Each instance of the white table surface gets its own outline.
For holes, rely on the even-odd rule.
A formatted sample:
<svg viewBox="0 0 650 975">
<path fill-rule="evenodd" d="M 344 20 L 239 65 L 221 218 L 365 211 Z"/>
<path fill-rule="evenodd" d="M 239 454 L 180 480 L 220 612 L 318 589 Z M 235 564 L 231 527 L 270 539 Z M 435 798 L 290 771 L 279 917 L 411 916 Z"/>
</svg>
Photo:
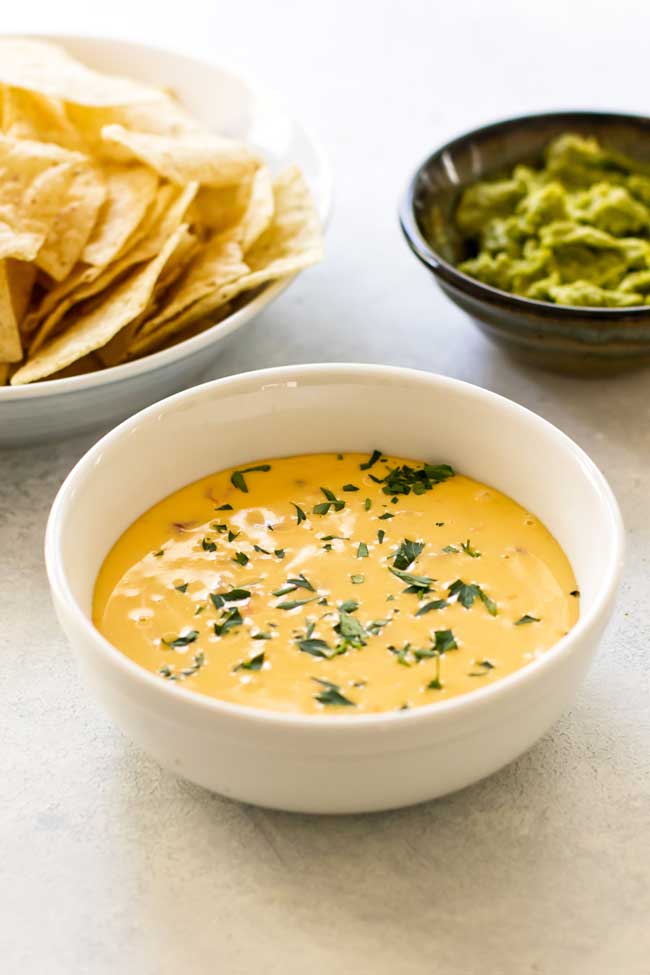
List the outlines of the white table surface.
<svg viewBox="0 0 650 975">
<path fill-rule="evenodd" d="M 648 112 L 650 8 L 644 2 L 431 2 L 258 0 L 197 2 L 20 3 L 2 10 L 2 30 L 109 33 L 228 59 L 266 79 L 319 131 L 336 167 L 336 206 L 323 265 L 307 273 L 251 326 L 220 362 L 217 375 L 295 361 L 352 360 L 408 365 L 456 376 L 498 391 L 546 416 L 579 442 L 603 469 L 619 498 L 627 528 L 627 564 L 618 610 L 587 683 L 571 710 L 532 752 L 483 783 L 437 802 L 394 813 L 340 819 L 271 813 L 225 801 L 166 774 L 118 733 L 82 686 L 51 609 L 40 551 L 48 507 L 65 474 L 96 437 L 0 454 L 0 632 L 3 696 L 0 727 L 0 970 L 7 975 L 204 975 L 299 975 L 336 969 L 356 975 L 646 975 L 650 970 L 650 631 L 648 613 L 650 372 L 600 382 L 573 380 L 513 366 L 439 293 L 402 243 L 395 205 L 409 171 L 426 151 L 449 136 L 485 120 L 547 107 L 606 107 Z"/>
</svg>

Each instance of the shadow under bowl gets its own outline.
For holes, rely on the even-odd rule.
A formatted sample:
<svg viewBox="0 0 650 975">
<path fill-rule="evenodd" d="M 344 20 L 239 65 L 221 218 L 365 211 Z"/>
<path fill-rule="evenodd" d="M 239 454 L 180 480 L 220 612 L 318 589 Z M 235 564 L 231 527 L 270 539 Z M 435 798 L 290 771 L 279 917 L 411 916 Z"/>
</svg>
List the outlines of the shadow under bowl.
<svg viewBox="0 0 650 975">
<path fill-rule="evenodd" d="M 603 146 L 621 151 L 641 161 L 650 162 L 650 118 L 625 114 L 573 111 L 524 116 L 490 124 L 459 137 L 439 148 L 418 167 L 407 188 L 400 207 L 400 224 L 410 248 L 434 276 L 445 295 L 470 316 L 488 338 L 518 360 L 555 371 L 584 375 L 612 374 L 650 364 L 650 305 L 623 309 L 564 306 L 513 295 L 480 282 L 459 271 L 456 265 L 465 258 L 464 242 L 455 225 L 454 215 L 461 190 L 480 180 L 505 175 L 518 163 L 539 165 L 545 147 L 554 138 L 569 131 L 584 136 L 595 136 Z"/>
</svg>

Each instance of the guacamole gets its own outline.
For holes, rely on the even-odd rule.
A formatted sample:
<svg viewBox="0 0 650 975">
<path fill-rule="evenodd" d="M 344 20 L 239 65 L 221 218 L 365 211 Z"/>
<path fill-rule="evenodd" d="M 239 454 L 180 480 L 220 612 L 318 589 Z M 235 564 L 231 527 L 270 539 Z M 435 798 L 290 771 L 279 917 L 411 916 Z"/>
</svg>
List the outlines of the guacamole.
<svg viewBox="0 0 650 975">
<path fill-rule="evenodd" d="M 650 304 L 650 164 L 635 161 L 620 153 L 603 148 L 596 139 L 566 133 L 548 144 L 541 169 L 519 164 L 507 178 L 479 182 L 463 191 L 456 213 L 456 224 L 473 256 L 457 265 L 462 272 L 491 286 L 532 299 L 572 306 L 625 307 Z"/>
</svg>

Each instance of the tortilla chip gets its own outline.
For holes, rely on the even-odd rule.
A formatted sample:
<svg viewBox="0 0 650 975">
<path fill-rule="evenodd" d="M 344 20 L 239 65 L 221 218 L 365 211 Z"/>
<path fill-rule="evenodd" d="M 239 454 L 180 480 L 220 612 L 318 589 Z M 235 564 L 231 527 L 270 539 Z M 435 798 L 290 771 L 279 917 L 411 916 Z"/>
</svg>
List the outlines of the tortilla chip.
<svg viewBox="0 0 650 975">
<path fill-rule="evenodd" d="M 107 146 L 111 146 L 125 160 L 136 159 L 147 164 L 172 182 L 182 185 L 192 182 L 214 187 L 226 186 L 235 184 L 252 175 L 260 161 L 246 145 L 201 130 L 185 132 L 172 136 L 157 135 L 130 131 L 120 125 L 107 125 L 102 130 L 102 137 Z"/>
<path fill-rule="evenodd" d="M 31 296 L 36 276 L 36 267 L 31 263 L 7 258 L 5 265 L 15 319 L 20 328 L 26 312 Z"/>
<path fill-rule="evenodd" d="M 81 256 L 85 263 L 103 267 L 110 263 L 120 251 L 141 221 L 152 202 L 158 188 L 158 178 L 151 170 L 142 166 L 125 166 L 114 164 L 104 170 L 107 186 L 107 198 Z"/>
<path fill-rule="evenodd" d="M 0 261 L 0 362 L 16 362 L 21 360 L 23 355 L 21 337 L 14 311 L 5 261 Z"/>
<path fill-rule="evenodd" d="M 233 310 L 229 304 L 225 304 L 217 309 L 213 309 L 207 318 L 195 316 L 195 305 L 174 319 L 166 322 L 155 331 L 142 337 L 139 334 L 129 349 L 129 359 L 134 359 L 177 344 L 221 322 L 231 314 Z"/>
<path fill-rule="evenodd" d="M 49 306 L 51 310 L 34 335 L 29 346 L 30 356 L 38 351 L 53 334 L 64 316 L 73 305 L 98 294 L 123 275 L 135 264 L 150 260 L 159 252 L 170 236 L 178 227 L 197 189 L 196 184 L 192 184 L 176 194 L 170 186 L 168 194 L 160 194 L 146 220 L 145 229 L 139 229 L 130 246 L 125 246 L 123 255 L 106 268 L 91 268 L 83 270 L 78 274 L 76 287 L 64 297 L 60 296 L 55 300 L 48 294 L 43 304 Z M 170 205 L 164 210 L 164 203 L 171 199 Z"/>
<path fill-rule="evenodd" d="M 0 386 L 7 385 L 9 377 L 10 371 L 10 364 L 0 362 Z"/>
<path fill-rule="evenodd" d="M 65 105 L 62 101 L 17 88 L 12 88 L 4 86 L 1 94 L 2 116 L 2 128 L 5 134 L 13 138 L 48 143 L 54 143 L 68 150 L 84 152 L 87 147 L 82 137 L 67 116 Z"/>
<path fill-rule="evenodd" d="M 250 268 L 244 263 L 240 245 L 230 232 L 216 236 L 203 247 L 194 259 L 186 272 L 168 295 L 164 309 L 156 316 L 146 321 L 141 329 L 140 334 L 145 336 L 155 331 L 167 321 L 175 319 L 189 307 L 207 295 L 214 296 L 220 293 L 220 289 L 227 283 L 246 274 Z"/>
<path fill-rule="evenodd" d="M 0 82 L 11 87 L 25 89 L 53 98 L 78 104 L 97 106 L 127 105 L 159 98 L 159 91 L 146 86 L 117 76 L 98 73 L 69 56 L 63 48 L 43 41 L 6 37 L 0 39 Z"/>
<path fill-rule="evenodd" d="M 250 180 L 233 186 L 219 188 L 201 187 L 194 202 L 192 211 L 197 221 L 213 230 L 220 232 L 237 228 L 239 241 L 245 253 L 270 224 L 274 211 L 273 188 L 269 168 L 261 165 Z"/>
<path fill-rule="evenodd" d="M 186 227 L 180 227 L 175 231 L 157 256 L 140 268 L 136 270 L 109 292 L 91 308 L 76 318 L 73 323 L 21 367 L 12 377 L 11 385 L 20 385 L 44 378 L 67 367 L 72 363 L 107 344 L 113 336 L 144 311 L 149 301 L 157 279 L 184 232 Z"/>
<path fill-rule="evenodd" d="M 119 125 L 130 131 L 169 136 L 174 136 L 187 131 L 206 131 L 206 127 L 188 115 L 179 103 L 166 92 L 158 91 L 155 98 L 143 103 L 106 107 L 98 107 L 67 104 L 66 113 L 77 132 L 92 149 L 93 155 L 115 158 L 115 150 L 102 141 L 102 128 L 107 125 Z"/>
<path fill-rule="evenodd" d="M 231 231 L 214 239 L 199 255 L 181 280 L 163 312 L 143 325 L 133 347 L 140 355 L 147 347 L 145 337 L 153 333 L 167 321 L 176 318 L 184 328 L 196 319 L 209 316 L 212 312 L 241 293 L 278 278 L 286 277 L 322 259 L 322 234 L 319 218 L 305 182 L 297 167 L 293 167 L 278 176 L 273 186 L 275 211 L 272 223 L 248 252 L 243 263 L 236 233 Z"/>
<path fill-rule="evenodd" d="M 67 197 L 67 202 L 59 209 L 36 259 L 36 264 L 58 282 L 63 280 L 70 272 L 80 258 L 95 224 L 100 209 L 106 197 L 106 188 L 100 170 L 83 165 L 74 167 Z"/>
</svg>

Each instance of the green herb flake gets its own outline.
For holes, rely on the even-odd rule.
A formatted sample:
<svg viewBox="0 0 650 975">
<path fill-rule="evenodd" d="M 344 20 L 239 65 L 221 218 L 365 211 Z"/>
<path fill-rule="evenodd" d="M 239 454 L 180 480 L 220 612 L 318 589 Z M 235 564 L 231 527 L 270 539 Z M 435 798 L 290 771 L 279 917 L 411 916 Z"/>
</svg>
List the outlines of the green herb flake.
<svg viewBox="0 0 650 975">
<path fill-rule="evenodd" d="M 206 609 L 206 605 L 204 604 L 200 604 L 202 605 L 198 605 L 196 609 L 195 608 L 194 616 L 198 616 L 199 615 Z"/>
<path fill-rule="evenodd" d="M 341 692 L 340 686 L 326 680 L 320 678 L 313 677 L 311 678 L 325 689 L 314 696 L 317 701 L 326 706 L 356 706 L 354 702 L 344 696 Z"/>
<path fill-rule="evenodd" d="M 342 609 L 339 609 L 339 621 L 334 627 L 335 632 L 341 636 L 344 642 L 349 645 L 357 648 L 365 646 L 367 633 L 363 626 L 354 616 Z"/>
<path fill-rule="evenodd" d="M 369 554 L 368 547 L 365 542 L 360 542 L 358 546 L 357 553 L 357 558 L 367 558 Z"/>
<path fill-rule="evenodd" d="M 211 594 L 211 598 L 212 598 L 216 608 L 221 608 L 222 602 L 218 606 L 215 597 L 217 597 L 221 600 L 228 602 L 240 601 L 250 598 L 251 594 L 249 590 L 242 588 L 233 588 L 230 590 L 219 593 Z"/>
<path fill-rule="evenodd" d="M 230 630 L 243 624 L 243 619 L 238 608 L 234 607 L 225 611 L 222 616 L 220 622 L 214 624 L 214 631 L 217 636 L 224 636 Z"/>
<path fill-rule="evenodd" d="M 274 550 L 274 555 L 279 559 L 284 559 L 285 555 L 285 550 L 281 548 L 279 548 Z"/>
<path fill-rule="evenodd" d="M 456 547 L 452 545 L 447 545 L 443 547 L 442 551 L 445 553 L 449 554 L 453 554 L 458 553 L 459 549 Z"/>
<path fill-rule="evenodd" d="M 433 578 L 426 576 L 417 576 L 394 567 L 389 567 L 389 571 L 398 578 L 409 586 L 417 590 L 428 590 L 435 581 Z"/>
<path fill-rule="evenodd" d="M 214 509 L 214 510 L 218 511 L 229 510 L 234 510 L 232 505 L 228 503 L 226 503 Z"/>
<path fill-rule="evenodd" d="M 267 550 L 256 544 L 255 543 L 253 547 L 255 552 L 266 555 L 271 555 L 271 553 Z"/>
<path fill-rule="evenodd" d="M 248 660 L 242 661 L 233 668 L 233 673 L 242 670 L 253 671 L 257 671 L 261 670 L 265 660 L 265 652 L 260 652 Z"/>
<path fill-rule="evenodd" d="M 457 595 L 459 602 L 467 609 L 471 608 L 476 598 L 478 598 L 482 601 L 491 616 L 497 616 L 497 608 L 496 604 L 483 590 L 479 585 L 474 583 L 468 584 L 458 578 L 449 588 L 448 592 L 450 596 Z"/>
<path fill-rule="evenodd" d="M 513 625 L 518 626 L 541 621 L 541 619 L 528 614 L 525 614 L 517 620 Z"/>
<path fill-rule="evenodd" d="M 252 640 L 268 640 L 272 639 L 272 633 L 260 631 L 259 633 L 252 635 Z"/>
<path fill-rule="evenodd" d="M 365 583 L 365 576 L 361 574 L 351 574 L 351 582 L 356 585 Z"/>
<path fill-rule="evenodd" d="M 383 544 L 386 532 L 382 529 L 379 529 L 377 533 L 378 542 L 379 544 Z"/>
<path fill-rule="evenodd" d="M 447 629 L 448 630 L 435 630 L 435 651 L 439 654 L 445 653 L 452 650 L 459 649 L 452 631 Z"/>
<path fill-rule="evenodd" d="M 570 594 L 572 597 L 579 598 L 580 596 L 580 591 L 576 589 L 572 591 L 571 590 Z"/>
<path fill-rule="evenodd" d="M 385 512 L 385 513 L 380 516 L 379 515 L 379 520 L 388 520 L 393 518 L 394 516 L 393 514 L 389 512 Z"/>
<path fill-rule="evenodd" d="M 360 470 L 369 470 L 381 459 L 382 453 L 381 451 L 374 449 L 369 459 L 365 462 L 360 464 Z"/>
<path fill-rule="evenodd" d="M 419 608 L 415 614 L 416 617 L 420 617 L 432 611 L 436 611 L 445 608 L 448 604 L 446 600 L 442 599 L 437 599 L 427 603 Z"/>
<path fill-rule="evenodd" d="M 188 588 L 188 583 L 184 583 L 174 587 L 178 592 L 182 593 L 186 593 Z"/>
<path fill-rule="evenodd" d="M 394 563 L 395 568 L 399 570 L 406 570 L 418 557 L 424 549 L 424 543 L 405 539 L 393 555 Z"/>
<path fill-rule="evenodd" d="M 378 483 L 382 483 L 384 495 L 408 495 L 412 491 L 415 495 L 420 495 L 430 490 L 436 485 L 445 481 L 454 475 L 454 471 L 448 464 L 433 465 L 425 463 L 421 468 L 414 468 L 405 464 L 392 469 L 388 473 L 383 479 L 377 479 Z"/>
<path fill-rule="evenodd" d="M 311 602 L 315 601 L 317 597 L 313 597 L 305 599 L 297 600 L 290 600 L 276 605 L 276 608 L 279 609 L 288 611 Z"/>
<path fill-rule="evenodd" d="M 461 543 L 461 547 L 464 553 L 473 558 L 479 558 L 482 553 L 473 548 L 469 539 L 467 539 L 465 543 Z"/>
<path fill-rule="evenodd" d="M 324 639 L 308 637 L 303 639 L 298 640 L 299 649 L 303 652 L 322 659 L 330 659 L 345 652 L 347 647 L 343 645 L 335 647 L 331 647 Z"/>
<path fill-rule="evenodd" d="M 202 538 L 202 550 L 209 552 L 215 552 L 217 549 L 217 544 L 213 541 L 206 537 Z"/>
<path fill-rule="evenodd" d="M 247 565 L 250 560 L 246 554 L 242 552 L 237 552 L 232 560 L 243 566 Z"/>
<path fill-rule="evenodd" d="M 153 553 L 152 553 L 154 557 L 159 558 L 163 556 L 164 554 L 164 549 L 161 549 L 157 551 Z"/>
<path fill-rule="evenodd" d="M 297 517 L 297 525 L 300 525 L 304 521 L 306 521 L 306 516 L 303 510 L 295 502 L 291 502 L 292 506 L 295 508 Z"/>
<path fill-rule="evenodd" d="M 351 613 L 355 611 L 359 608 L 359 602 L 353 599 L 349 599 L 339 604 L 339 609 L 344 611 L 347 613 Z"/>
<path fill-rule="evenodd" d="M 192 657 L 192 662 L 190 666 L 182 669 L 180 672 L 180 679 L 182 680 L 193 676 L 205 665 L 205 656 L 203 651 L 199 651 Z"/>
<path fill-rule="evenodd" d="M 360 490 L 356 485 L 352 484 L 345 484 L 341 489 L 345 492 L 356 492 Z"/>
<path fill-rule="evenodd" d="M 257 472 L 267 472 L 271 470 L 271 465 L 267 464 L 264 464 L 240 470 L 237 470 L 232 473 L 230 479 L 233 486 L 244 493 L 248 493 L 248 487 L 243 475 L 248 473 Z"/>
<path fill-rule="evenodd" d="M 229 531 L 228 529 L 228 542 L 230 543 L 236 539 L 239 536 L 240 532 L 236 532 L 230 529 Z"/>
<path fill-rule="evenodd" d="M 185 647 L 194 642 L 198 637 L 200 633 L 196 630 L 190 630 L 188 633 L 180 635 L 170 640 L 162 639 L 162 643 L 171 648 L 180 648 Z"/>
<path fill-rule="evenodd" d="M 446 524 L 443 522 L 435 522 L 435 526 L 438 527 L 442 527 Z"/>
<path fill-rule="evenodd" d="M 368 511 L 370 510 L 372 506 L 372 502 L 371 498 L 367 497 L 364 502 L 364 508 L 367 512 Z"/>
<path fill-rule="evenodd" d="M 468 676 L 473 677 L 483 677 L 487 675 L 491 669 L 495 669 L 495 665 L 491 661 L 484 659 L 476 662 L 476 666 L 481 668 L 483 668 L 479 671 L 468 672 Z"/>
</svg>

